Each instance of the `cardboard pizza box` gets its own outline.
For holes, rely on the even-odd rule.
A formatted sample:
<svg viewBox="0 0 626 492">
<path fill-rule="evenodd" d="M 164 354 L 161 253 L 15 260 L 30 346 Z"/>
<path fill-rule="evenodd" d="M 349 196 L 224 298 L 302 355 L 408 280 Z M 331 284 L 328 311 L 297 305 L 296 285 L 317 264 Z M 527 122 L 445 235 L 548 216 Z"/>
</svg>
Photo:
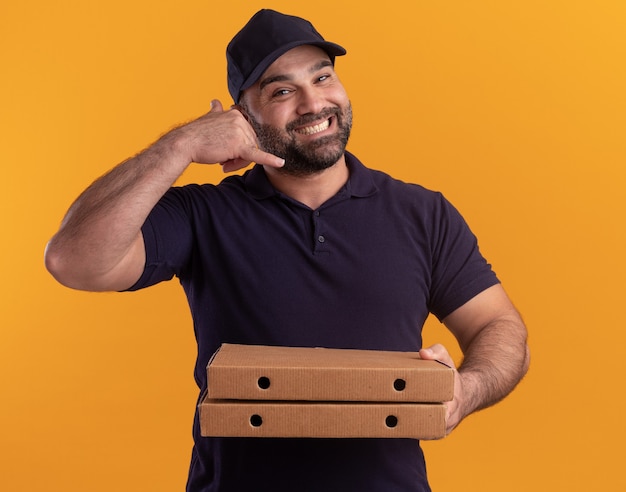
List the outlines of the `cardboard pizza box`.
<svg viewBox="0 0 626 492">
<path fill-rule="evenodd" d="M 212 400 L 205 397 L 199 406 L 201 434 L 206 437 L 272 437 L 291 438 L 295 437 L 316 438 L 392 438 L 439 439 L 445 437 L 445 406 L 441 403 L 404 403 L 312 402 L 221 400 Z"/>
<path fill-rule="evenodd" d="M 453 398 L 454 386 L 454 370 L 439 362 L 420 359 L 417 352 L 403 352 L 364 350 L 223 344 L 212 358 L 207 368 L 208 384 L 208 398 L 214 400 L 265 400 L 332 401 L 409 402 L 431 403 L 448 401 Z"/>
</svg>

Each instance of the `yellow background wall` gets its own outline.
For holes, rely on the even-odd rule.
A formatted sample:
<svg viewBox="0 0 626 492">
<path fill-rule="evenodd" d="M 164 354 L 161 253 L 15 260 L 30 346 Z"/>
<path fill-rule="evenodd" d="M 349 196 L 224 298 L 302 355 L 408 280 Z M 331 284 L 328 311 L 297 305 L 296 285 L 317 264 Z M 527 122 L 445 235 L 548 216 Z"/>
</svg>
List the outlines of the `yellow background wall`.
<svg viewBox="0 0 626 492">
<path fill-rule="evenodd" d="M 165 1 L 3 0 L 0 6 L 0 210 L 2 215 L 0 260 L 0 491 L 173 491 L 184 487 L 191 443 L 190 430 L 196 390 L 192 380 L 194 343 L 186 301 L 175 281 L 136 294 L 94 294 L 70 291 L 56 284 L 43 268 L 43 249 L 73 198 L 96 177 L 150 143 L 170 127 L 208 111 L 210 98 L 219 97 L 227 105 L 224 53 L 226 42 L 259 7 L 270 7 L 311 18 L 326 37 L 344 45 L 350 53 L 336 64 L 354 104 L 355 127 L 349 148 L 373 167 L 444 192 L 463 213 L 528 324 L 533 358 L 531 372 L 513 395 L 503 403 L 469 418 L 448 439 L 424 444 L 435 491 L 626 490 L 622 447 L 625 438 L 624 345 L 626 171 L 626 4 L 618 0 L 404 1 L 378 2 L 320 0 L 313 2 L 238 0 L 215 2 L 197 0 Z M 222 176 L 219 169 L 196 166 L 181 181 L 218 181 Z M 426 341 L 452 342 L 437 322 L 428 322 Z"/>
</svg>

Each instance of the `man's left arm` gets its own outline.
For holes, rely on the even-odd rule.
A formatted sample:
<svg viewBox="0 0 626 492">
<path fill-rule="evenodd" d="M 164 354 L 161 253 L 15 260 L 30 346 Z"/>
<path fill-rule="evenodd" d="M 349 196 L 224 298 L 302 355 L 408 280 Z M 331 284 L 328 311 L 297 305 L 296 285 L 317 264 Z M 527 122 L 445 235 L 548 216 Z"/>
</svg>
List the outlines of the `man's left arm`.
<svg viewBox="0 0 626 492">
<path fill-rule="evenodd" d="M 497 403 L 512 391 L 528 370 L 530 357 L 527 342 L 527 331 L 520 315 L 511 302 L 502 286 L 498 284 L 485 290 L 454 311 L 442 321 L 455 336 L 463 353 L 464 358 L 455 375 L 454 399 L 447 403 L 447 433 L 451 432 L 462 420 L 471 413 Z M 455 368 L 454 362 L 445 348 L 439 344 L 420 350 L 420 356 L 425 359 L 437 359 Z"/>
</svg>

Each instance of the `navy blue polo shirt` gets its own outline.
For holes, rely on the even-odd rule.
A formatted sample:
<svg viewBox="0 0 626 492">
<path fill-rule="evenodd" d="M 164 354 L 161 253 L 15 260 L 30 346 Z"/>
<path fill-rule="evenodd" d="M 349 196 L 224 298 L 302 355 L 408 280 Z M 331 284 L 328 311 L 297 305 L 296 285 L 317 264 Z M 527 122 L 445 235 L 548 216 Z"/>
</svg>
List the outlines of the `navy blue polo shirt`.
<svg viewBox="0 0 626 492">
<path fill-rule="evenodd" d="M 478 250 L 477 240 L 455 208 L 439 193 L 393 179 L 385 173 L 365 168 L 353 155 L 345 153 L 351 177 L 335 196 L 314 210 L 276 191 L 259 165 L 240 176 L 229 176 L 218 185 L 190 185 L 170 189 L 150 214 L 143 228 L 147 259 L 144 274 L 131 291 L 177 276 L 189 299 L 198 346 L 195 377 L 201 391 L 206 387 L 206 366 L 211 355 L 224 342 L 232 343 L 414 351 L 422 347 L 421 329 L 430 311 L 441 319 L 499 280 Z M 266 490 L 277 491 L 429 491 L 423 458 L 418 441 L 398 439 L 217 439 L 200 437 L 196 418 L 194 425 L 195 442 L 188 491 L 225 491 Z"/>
</svg>

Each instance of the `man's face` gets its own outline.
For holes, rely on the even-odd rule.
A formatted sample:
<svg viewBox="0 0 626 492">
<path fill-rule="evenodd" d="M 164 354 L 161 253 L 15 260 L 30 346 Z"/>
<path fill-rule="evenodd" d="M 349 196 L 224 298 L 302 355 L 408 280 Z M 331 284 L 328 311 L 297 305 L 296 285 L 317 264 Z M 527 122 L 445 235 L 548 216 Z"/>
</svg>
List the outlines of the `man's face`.
<svg viewBox="0 0 626 492">
<path fill-rule="evenodd" d="M 297 175 L 310 175 L 332 166 L 343 156 L 352 125 L 352 111 L 347 95 L 334 70 L 328 55 L 319 48 L 307 45 L 292 49 L 275 61 L 252 87 L 243 92 L 240 104 L 248 114 L 251 125 L 255 128 L 261 149 L 286 159 L 281 172 Z"/>
</svg>

